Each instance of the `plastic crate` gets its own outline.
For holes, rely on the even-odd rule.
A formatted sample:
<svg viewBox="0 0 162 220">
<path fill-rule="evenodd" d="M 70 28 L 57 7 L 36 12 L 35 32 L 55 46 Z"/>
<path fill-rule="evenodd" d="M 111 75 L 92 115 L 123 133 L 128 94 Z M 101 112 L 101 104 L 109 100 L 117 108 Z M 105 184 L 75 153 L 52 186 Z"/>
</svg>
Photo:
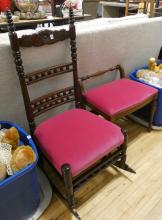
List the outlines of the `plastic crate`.
<svg viewBox="0 0 162 220">
<path fill-rule="evenodd" d="M 142 69 L 146 69 L 149 67 L 146 65 L 142 67 L 141 67 L 137 69 L 136 69 L 129 74 L 129 76 L 131 79 L 136 81 L 147 85 L 157 89 L 158 91 L 157 108 L 154 116 L 153 125 L 156 126 L 161 127 L 162 125 L 162 88 L 159 88 L 155 86 L 148 84 L 147 83 L 140 80 L 136 77 L 136 74 L 138 70 Z M 140 118 L 146 120 L 144 121 L 148 121 L 150 109 L 150 106 L 149 105 L 139 110 L 135 113 L 133 114 L 136 116 Z M 162 60 L 161 60 L 157 62 L 159 63 L 158 64 L 162 63 Z"/>
<path fill-rule="evenodd" d="M 40 202 L 40 190 L 37 178 L 36 169 L 36 167 L 38 159 L 38 154 L 34 143 L 32 139 L 22 128 L 17 125 L 13 123 L 9 122 L 0 121 L 0 124 L 1 128 L 9 128 L 12 126 L 16 127 L 18 129 L 20 136 L 20 145 L 30 145 L 33 149 L 36 155 L 37 160 L 33 164 L 29 165 L 12 176 L 11 176 L 0 182 L 0 219 L 5 220 L 25 220 L 29 218 L 34 214 L 38 207 Z"/>
</svg>

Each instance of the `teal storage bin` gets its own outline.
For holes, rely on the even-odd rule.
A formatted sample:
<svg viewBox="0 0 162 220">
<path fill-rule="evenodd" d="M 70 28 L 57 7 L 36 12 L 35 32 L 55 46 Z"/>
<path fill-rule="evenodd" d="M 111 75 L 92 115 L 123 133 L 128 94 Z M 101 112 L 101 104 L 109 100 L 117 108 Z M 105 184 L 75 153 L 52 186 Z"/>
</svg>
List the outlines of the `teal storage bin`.
<svg viewBox="0 0 162 220">
<path fill-rule="evenodd" d="M 142 67 L 141 67 L 137 69 L 136 69 L 129 74 L 129 76 L 131 79 L 141 83 L 143 83 L 147 85 L 157 89 L 158 91 L 157 108 L 154 116 L 153 125 L 159 127 L 161 127 L 162 125 L 162 88 L 159 88 L 155 86 L 148 84 L 140 80 L 136 77 L 136 74 L 139 69 L 146 69 L 149 67 L 146 65 Z M 150 109 L 150 106 L 149 105 L 141 109 L 135 113 L 133 114 L 136 116 L 140 118 L 146 120 L 144 121 L 148 121 Z M 159 59 L 158 64 L 162 63 L 162 60 L 160 60 Z"/>
<path fill-rule="evenodd" d="M 19 145 L 30 145 L 33 149 L 35 153 L 37 158 L 36 162 L 26 167 L 12 176 L 9 177 L 3 181 L 0 182 L 0 219 L 3 220 L 26 220 L 32 217 L 32 216 L 36 211 L 39 206 L 40 202 L 40 189 L 37 178 L 36 169 L 37 164 L 38 160 L 38 155 L 37 150 L 33 141 L 31 137 L 19 126 L 13 123 L 9 122 L 0 121 L 0 124 L 1 128 L 9 128 L 12 126 L 16 127 L 18 129 L 20 136 L 20 141 Z"/>
</svg>

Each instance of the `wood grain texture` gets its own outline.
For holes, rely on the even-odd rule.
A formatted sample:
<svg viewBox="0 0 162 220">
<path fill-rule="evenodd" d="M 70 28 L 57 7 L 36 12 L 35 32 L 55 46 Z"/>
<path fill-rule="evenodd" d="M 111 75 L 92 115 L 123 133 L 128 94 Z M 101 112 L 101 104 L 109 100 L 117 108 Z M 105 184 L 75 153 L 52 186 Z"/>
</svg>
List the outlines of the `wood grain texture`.
<svg viewBox="0 0 162 220">
<path fill-rule="evenodd" d="M 135 169 L 137 173 L 133 174 L 117 169 L 111 167 L 101 172 L 76 192 L 76 197 L 80 199 L 77 201 L 78 207 L 78 211 L 82 219 L 83 220 L 150 220 L 158 220 L 162 219 L 162 169 L 161 171 L 162 163 L 162 131 L 153 131 L 149 133 L 141 126 L 129 120 L 120 120 L 119 123 L 123 128 L 127 129 L 129 138 L 128 143 L 128 155 L 127 160 L 130 165 Z M 39 219 L 40 220 L 74 220 L 76 219 L 67 209 L 54 193 L 53 199 L 50 205 Z"/>
<path fill-rule="evenodd" d="M 67 31 L 64 29 L 52 31 L 53 30 L 47 30 L 45 29 L 31 35 L 23 35 L 23 36 L 19 38 L 19 46 L 26 47 L 30 47 L 34 46 L 37 47 L 42 46 L 48 44 L 53 44 L 58 42 L 59 41 L 63 41 L 68 38 L 69 38 L 69 31 Z"/>
</svg>

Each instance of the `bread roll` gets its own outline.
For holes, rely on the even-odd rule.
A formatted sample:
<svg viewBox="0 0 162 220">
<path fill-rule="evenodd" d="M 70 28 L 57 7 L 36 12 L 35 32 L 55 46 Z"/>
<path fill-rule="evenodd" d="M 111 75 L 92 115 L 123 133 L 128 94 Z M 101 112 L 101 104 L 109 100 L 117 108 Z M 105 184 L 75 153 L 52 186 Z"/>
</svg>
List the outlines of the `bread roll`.
<svg viewBox="0 0 162 220">
<path fill-rule="evenodd" d="M 36 160 L 36 156 L 33 150 L 30 146 L 20 146 L 14 151 L 11 161 L 11 167 L 14 173 L 15 172 L 16 172 L 22 169 L 28 165 L 34 163 Z"/>
<path fill-rule="evenodd" d="M 15 149 L 18 145 L 20 136 L 19 135 L 18 130 L 14 127 L 9 128 L 7 131 L 6 131 L 4 136 L 1 141 L 2 143 L 6 143 L 12 145 L 13 149 Z"/>
</svg>

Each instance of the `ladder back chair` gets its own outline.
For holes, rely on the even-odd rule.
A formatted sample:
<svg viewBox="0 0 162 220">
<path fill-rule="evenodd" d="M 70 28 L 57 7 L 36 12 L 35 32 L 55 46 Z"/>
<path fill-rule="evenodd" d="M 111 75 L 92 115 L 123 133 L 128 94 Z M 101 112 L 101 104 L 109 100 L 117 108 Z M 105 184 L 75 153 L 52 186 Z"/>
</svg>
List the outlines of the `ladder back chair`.
<svg viewBox="0 0 162 220">
<path fill-rule="evenodd" d="M 120 127 L 83 109 L 79 108 L 80 104 L 80 98 L 77 71 L 76 37 L 73 12 L 70 8 L 70 21 L 69 30 L 52 31 L 46 30 L 30 35 L 25 35 L 19 38 L 14 30 L 13 20 L 10 11 L 6 12 L 8 24 L 9 36 L 14 59 L 20 83 L 26 111 L 27 117 L 32 135 L 44 160 L 47 161 L 53 172 L 55 173 L 61 184 L 62 188 L 52 179 L 50 179 L 55 190 L 73 214 L 80 220 L 80 216 L 77 214 L 74 193 L 77 188 L 88 180 L 101 170 L 109 165 L 113 165 L 125 170 L 135 173 L 126 163 L 127 136 L 126 133 L 121 131 Z M 71 63 L 61 64 L 31 73 L 25 73 L 21 56 L 20 47 L 42 46 L 46 44 L 53 44 L 68 38 L 70 39 L 71 51 Z M 73 74 L 74 86 L 50 93 L 38 98 L 31 100 L 29 95 L 28 88 L 31 84 L 36 84 L 45 79 L 67 73 L 70 72 Z M 65 111 L 44 121 L 37 125 L 35 123 L 35 118 L 48 110 L 74 100 L 77 108 Z M 40 160 L 40 164 L 46 172 L 43 165 Z"/>
<path fill-rule="evenodd" d="M 129 79 L 125 77 L 125 73 L 123 68 L 120 64 L 102 71 L 99 71 L 91 75 L 86 76 L 79 79 L 80 86 L 82 91 L 82 99 L 84 104 L 88 106 L 96 113 L 101 115 L 108 120 L 113 122 L 122 117 L 127 116 L 145 106 L 151 103 L 148 131 L 151 131 L 153 119 L 156 108 L 156 102 L 157 98 L 158 90 L 149 86 L 143 84 Z M 115 80 L 93 88 L 86 90 L 84 85 L 84 81 L 86 81 L 102 75 L 108 72 L 113 72 L 111 71 L 118 70 L 120 74 L 120 79 Z"/>
</svg>

